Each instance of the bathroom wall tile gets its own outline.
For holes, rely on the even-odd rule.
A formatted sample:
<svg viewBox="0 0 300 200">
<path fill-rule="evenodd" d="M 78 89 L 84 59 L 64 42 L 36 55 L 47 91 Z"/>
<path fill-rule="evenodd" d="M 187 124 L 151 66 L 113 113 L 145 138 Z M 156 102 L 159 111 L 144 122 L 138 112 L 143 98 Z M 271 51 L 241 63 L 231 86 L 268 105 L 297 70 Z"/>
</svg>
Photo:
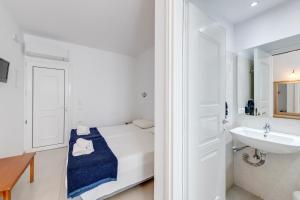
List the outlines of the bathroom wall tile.
<svg viewBox="0 0 300 200">
<path fill-rule="evenodd" d="M 232 141 L 228 141 L 226 144 L 226 190 L 230 189 L 232 187 L 233 183 L 233 156 L 232 145 Z"/>
</svg>

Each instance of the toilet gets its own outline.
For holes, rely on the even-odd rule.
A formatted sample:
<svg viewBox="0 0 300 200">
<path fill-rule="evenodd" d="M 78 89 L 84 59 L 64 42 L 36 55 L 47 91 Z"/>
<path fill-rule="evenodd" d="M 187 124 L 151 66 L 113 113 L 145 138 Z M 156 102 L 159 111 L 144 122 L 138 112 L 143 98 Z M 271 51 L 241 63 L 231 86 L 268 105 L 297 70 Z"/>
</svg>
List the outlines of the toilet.
<svg viewBox="0 0 300 200">
<path fill-rule="evenodd" d="M 294 191 L 293 194 L 293 200 L 300 200 L 300 191 Z"/>
</svg>

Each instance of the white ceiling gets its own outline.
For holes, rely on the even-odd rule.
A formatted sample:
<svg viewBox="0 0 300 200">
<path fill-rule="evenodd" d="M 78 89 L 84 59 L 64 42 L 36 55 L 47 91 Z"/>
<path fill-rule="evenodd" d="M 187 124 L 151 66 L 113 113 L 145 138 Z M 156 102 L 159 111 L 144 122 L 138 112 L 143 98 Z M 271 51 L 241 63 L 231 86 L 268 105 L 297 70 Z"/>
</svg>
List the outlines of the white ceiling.
<svg viewBox="0 0 300 200">
<path fill-rule="evenodd" d="M 26 32 L 48 37 L 102 49 L 116 52 L 132 56 L 134 56 L 154 45 L 154 0 L 20 0 L 2 0 L 17 22 L 23 29 Z"/>
<path fill-rule="evenodd" d="M 267 10 L 279 5 L 280 4 L 291 0 L 193 0 L 196 2 L 203 8 L 211 13 L 217 14 L 219 18 L 220 17 L 224 17 L 228 21 L 233 24 L 236 24 L 256 16 L 262 13 Z M 255 1 L 259 2 L 258 6 L 254 7 L 251 7 L 250 4 Z"/>
</svg>

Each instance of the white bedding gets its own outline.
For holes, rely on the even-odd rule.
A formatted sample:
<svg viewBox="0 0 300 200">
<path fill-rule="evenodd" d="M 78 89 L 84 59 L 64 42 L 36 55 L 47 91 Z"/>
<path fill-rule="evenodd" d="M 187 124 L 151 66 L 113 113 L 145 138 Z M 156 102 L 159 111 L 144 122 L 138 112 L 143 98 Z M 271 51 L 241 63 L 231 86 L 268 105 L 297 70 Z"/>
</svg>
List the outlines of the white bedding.
<svg viewBox="0 0 300 200">
<path fill-rule="evenodd" d="M 139 128 L 132 124 L 124 125 L 109 127 L 98 128 L 99 131 L 103 136 L 111 149 L 116 156 L 118 160 L 118 180 L 101 185 L 81 195 L 82 200 L 89 200 L 102 199 L 106 198 L 140 183 L 154 176 L 154 133 L 153 128 L 147 129 L 143 129 Z"/>
</svg>

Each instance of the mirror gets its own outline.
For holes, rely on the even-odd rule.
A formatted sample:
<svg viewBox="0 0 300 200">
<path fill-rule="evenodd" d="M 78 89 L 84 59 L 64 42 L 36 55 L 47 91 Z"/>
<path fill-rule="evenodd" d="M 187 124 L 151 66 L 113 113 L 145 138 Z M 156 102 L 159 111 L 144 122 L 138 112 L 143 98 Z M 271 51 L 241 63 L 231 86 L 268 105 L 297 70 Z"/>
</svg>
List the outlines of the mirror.
<svg viewBox="0 0 300 200">
<path fill-rule="evenodd" d="M 237 74 L 238 86 L 238 101 L 239 113 L 242 114 L 250 115 L 254 115 L 254 109 L 255 111 L 254 104 L 254 59 L 253 55 L 251 51 L 243 51 L 245 52 L 241 52 L 238 56 L 237 62 L 238 66 Z"/>
<path fill-rule="evenodd" d="M 300 81 L 280 81 L 278 82 L 274 82 L 274 117 L 287 118 L 291 118 L 300 119 Z"/>
<path fill-rule="evenodd" d="M 238 114 L 243 115 L 285 118 L 296 119 L 300 119 L 300 35 L 291 37 L 249 49 L 243 50 L 237 55 L 237 73 L 238 105 Z"/>
<path fill-rule="evenodd" d="M 268 116 L 271 114 L 270 111 L 270 85 L 272 66 L 272 55 L 266 52 L 259 48 L 254 48 L 241 52 L 238 56 L 238 70 L 237 68 L 238 76 L 238 99 L 239 113 L 242 114 L 256 116 Z"/>
</svg>

